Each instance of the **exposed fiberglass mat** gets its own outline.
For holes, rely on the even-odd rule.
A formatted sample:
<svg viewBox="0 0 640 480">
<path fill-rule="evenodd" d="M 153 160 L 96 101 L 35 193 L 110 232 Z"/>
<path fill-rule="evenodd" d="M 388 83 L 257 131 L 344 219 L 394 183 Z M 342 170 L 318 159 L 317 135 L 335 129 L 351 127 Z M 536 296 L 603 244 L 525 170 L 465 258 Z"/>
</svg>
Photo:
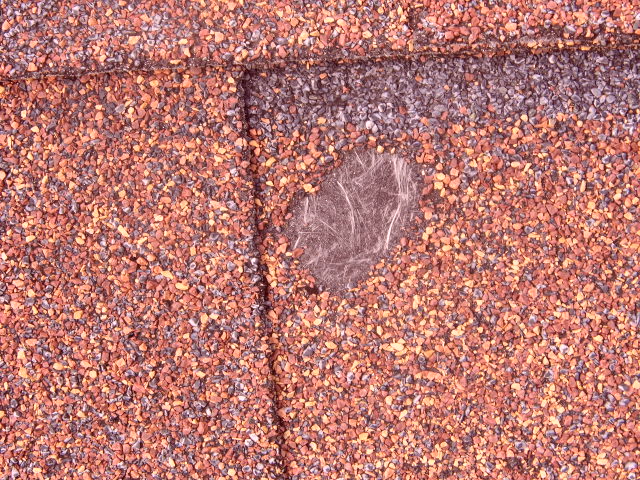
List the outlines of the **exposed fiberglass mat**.
<svg viewBox="0 0 640 480">
<path fill-rule="evenodd" d="M 556 478 L 635 478 L 638 455 L 640 353 L 640 221 L 639 54 L 613 51 L 605 54 L 574 52 L 475 59 L 451 58 L 322 66 L 253 73 L 248 81 L 249 145 L 254 157 L 261 255 L 268 286 L 268 319 L 274 327 L 278 412 L 284 427 L 283 453 L 287 474 L 293 479 Z M 408 198 L 405 222 L 389 226 L 401 198 Z M 399 158 L 406 163 L 404 175 L 395 177 L 391 167 Z M 356 271 L 338 267 L 359 262 Z"/>
</svg>

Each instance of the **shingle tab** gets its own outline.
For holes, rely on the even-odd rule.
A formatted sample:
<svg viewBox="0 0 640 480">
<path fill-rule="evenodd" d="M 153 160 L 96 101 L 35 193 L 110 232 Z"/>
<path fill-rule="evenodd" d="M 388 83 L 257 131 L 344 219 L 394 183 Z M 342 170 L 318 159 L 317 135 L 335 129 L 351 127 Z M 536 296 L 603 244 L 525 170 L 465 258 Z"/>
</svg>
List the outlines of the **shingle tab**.
<svg viewBox="0 0 640 480">
<path fill-rule="evenodd" d="M 235 72 L 172 71 L 149 74 L 119 74 L 15 83 L 2 88 L 0 104 L 0 223 L 2 227 L 0 273 L 0 389 L 0 476 L 8 478 L 163 478 L 281 478 L 268 356 L 270 351 L 259 311 L 261 299 L 254 234 L 253 187 L 247 168 L 241 118 L 242 111 Z"/>
<path fill-rule="evenodd" d="M 449 58 L 419 62 L 384 62 L 258 73 L 247 83 L 255 95 L 249 101 L 251 142 L 259 153 L 255 163 L 265 264 L 271 309 L 269 315 L 278 339 L 274 366 L 277 374 L 280 410 L 285 430 L 284 456 L 292 479 L 382 478 L 387 479 L 462 478 L 627 478 L 638 454 L 636 399 L 640 385 L 639 340 L 640 205 L 639 54 L 614 51 L 605 54 L 569 53 L 518 55 L 479 59 Z M 414 229 L 348 293 L 324 292 L 312 272 L 302 266 L 285 228 L 298 201 L 323 191 L 325 180 L 353 148 L 394 151 L 421 169 L 421 216 Z"/>
</svg>

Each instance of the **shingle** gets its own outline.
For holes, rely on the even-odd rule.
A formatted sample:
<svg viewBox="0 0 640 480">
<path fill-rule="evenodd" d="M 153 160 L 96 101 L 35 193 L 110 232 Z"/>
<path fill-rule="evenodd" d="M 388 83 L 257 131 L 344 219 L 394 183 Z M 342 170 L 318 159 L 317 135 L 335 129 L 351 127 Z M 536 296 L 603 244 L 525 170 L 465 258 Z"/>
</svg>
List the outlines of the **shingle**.
<svg viewBox="0 0 640 480">
<path fill-rule="evenodd" d="M 280 478 L 277 430 L 272 399 L 268 339 L 260 318 L 261 290 L 257 275 L 252 181 L 248 174 L 236 72 L 220 74 L 200 71 L 169 71 L 150 74 L 118 74 L 21 82 L 2 87 L 0 109 L 1 235 L 0 374 L 3 392 L 0 398 L 0 423 L 3 433 L 0 476 L 26 478 Z"/>
<path fill-rule="evenodd" d="M 257 153 L 255 164 L 263 253 L 273 329 L 277 338 L 274 366 L 278 381 L 278 402 L 285 432 L 283 451 L 291 479 L 384 478 L 610 478 L 628 476 L 624 466 L 638 456 L 634 399 L 640 386 L 638 326 L 640 249 L 638 216 L 640 183 L 639 108 L 629 103 L 640 87 L 637 52 L 612 51 L 602 54 L 568 52 L 534 56 L 525 54 L 481 59 L 448 58 L 410 62 L 395 61 L 256 73 L 249 81 L 249 135 Z M 286 236 L 298 205 L 308 196 L 321 195 L 333 173 L 355 148 L 394 152 L 421 170 L 421 215 L 414 228 L 347 293 L 325 289 Z"/>
<path fill-rule="evenodd" d="M 49 74 L 76 74 L 85 72 L 171 68 L 197 65 L 222 66 L 237 64 L 253 67 L 275 63 L 357 59 L 425 53 L 503 53 L 515 50 L 535 51 L 549 49 L 607 48 L 638 45 L 640 31 L 639 5 L 637 0 L 570 2 L 450 2 L 443 0 L 424 2 L 401 1 L 391 2 L 352 0 L 344 2 L 322 2 L 280 1 L 274 2 L 182 1 L 160 4 L 147 0 L 131 2 L 100 1 L 83 4 L 65 0 L 35 4 L 10 0 L 3 3 L 0 27 L 0 79 Z"/>
</svg>

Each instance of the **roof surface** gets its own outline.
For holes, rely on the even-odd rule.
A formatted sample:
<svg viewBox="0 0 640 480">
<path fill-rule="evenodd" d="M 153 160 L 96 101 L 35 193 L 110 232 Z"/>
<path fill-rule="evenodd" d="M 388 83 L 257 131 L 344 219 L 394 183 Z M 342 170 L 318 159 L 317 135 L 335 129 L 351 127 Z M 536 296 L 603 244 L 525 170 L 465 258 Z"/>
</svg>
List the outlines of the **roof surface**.
<svg viewBox="0 0 640 480">
<path fill-rule="evenodd" d="M 437 53 L 472 52 L 483 54 L 522 48 L 526 49 L 637 46 L 640 36 L 640 4 L 637 0 L 609 1 L 533 2 L 529 1 L 503 2 L 488 1 L 453 3 L 440 0 L 427 2 L 403 1 L 362 1 L 318 2 L 286 1 L 269 2 L 185 1 L 159 2 L 139 0 L 133 2 L 101 1 L 85 3 L 62 0 L 37 4 L 7 0 L 1 5 L 4 13 L 0 27 L 0 75 L 5 78 L 119 70 L 171 68 L 195 65 L 224 66 L 235 64 L 251 67 L 272 63 L 362 58 L 433 52 Z"/>
<path fill-rule="evenodd" d="M 250 81 L 249 126 L 257 154 L 256 164 L 270 303 L 279 334 L 275 364 L 283 423 L 287 432 L 283 451 L 292 478 L 588 478 L 625 478 L 637 460 L 639 366 L 640 179 L 640 82 L 638 54 L 566 52 L 549 55 L 513 55 L 481 59 L 457 58 L 403 62 L 391 61 L 296 71 L 284 70 L 255 75 Z M 423 189 L 417 226 L 384 259 L 372 267 L 367 278 L 345 294 L 309 293 L 317 281 L 296 258 L 281 228 L 301 186 L 322 191 L 325 176 L 356 147 L 398 152 L 420 166 Z"/>
<path fill-rule="evenodd" d="M 173 71 L 148 74 L 117 74 L 68 79 L 31 80 L 9 85 L 3 92 L 0 113 L 3 181 L 0 200 L 2 220 L 1 263 L 3 309 L 0 322 L 3 389 L 1 404 L 3 478 L 200 478 L 237 472 L 248 478 L 280 478 L 278 431 L 270 385 L 269 340 L 260 315 L 261 289 L 258 281 L 252 185 L 243 154 L 241 112 L 234 72 Z"/>
<path fill-rule="evenodd" d="M 99 2 L 75 4 L 62 1 L 50 4 L 2 2 L 0 24 L 0 454 L 0 478 L 57 479 L 149 478 L 154 479 L 368 479 L 483 478 L 633 479 L 637 476 L 640 378 L 640 69 L 640 7 L 637 2 L 411 2 L 151 3 Z M 320 284 L 285 233 L 299 199 L 322 192 L 324 180 L 359 149 L 399 155 L 416 170 L 421 192 L 415 222 L 354 288 L 337 292 Z"/>
</svg>

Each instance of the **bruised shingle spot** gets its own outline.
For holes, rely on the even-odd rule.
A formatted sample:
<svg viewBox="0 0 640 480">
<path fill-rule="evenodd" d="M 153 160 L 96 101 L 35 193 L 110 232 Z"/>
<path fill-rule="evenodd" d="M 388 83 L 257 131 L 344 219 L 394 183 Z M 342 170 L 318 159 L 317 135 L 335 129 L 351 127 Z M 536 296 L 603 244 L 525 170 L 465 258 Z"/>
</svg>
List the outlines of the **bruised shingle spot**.
<svg viewBox="0 0 640 480">
<path fill-rule="evenodd" d="M 398 241 L 404 228 L 408 226 L 417 211 L 418 185 L 416 172 L 406 160 L 397 154 L 355 151 L 348 154 L 341 165 L 327 176 L 320 186 L 319 192 L 299 199 L 292 210 L 293 215 L 286 228 L 286 233 L 290 240 L 292 249 L 303 249 L 301 261 L 324 287 L 334 291 L 353 287 Z"/>
</svg>

